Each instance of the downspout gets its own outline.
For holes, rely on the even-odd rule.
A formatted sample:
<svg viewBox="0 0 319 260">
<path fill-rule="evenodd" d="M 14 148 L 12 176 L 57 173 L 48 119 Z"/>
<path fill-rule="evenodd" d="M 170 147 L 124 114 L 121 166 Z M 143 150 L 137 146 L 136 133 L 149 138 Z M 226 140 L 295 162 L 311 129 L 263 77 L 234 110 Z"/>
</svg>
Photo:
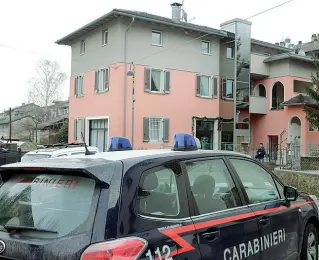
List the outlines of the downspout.
<svg viewBox="0 0 319 260">
<path fill-rule="evenodd" d="M 123 117 L 124 121 L 123 128 L 123 136 L 126 137 L 126 123 L 127 119 L 126 114 L 127 101 L 126 103 L 127 97 L 127 34 L 128 32 L 135 20 L 135 16 L 133 16 L 132 19 L 131 23 L 130 23 L 125 32 L 124 50 L 124 61 L 125 65 L 124 74 L 124 113 Z"/>
</svg>

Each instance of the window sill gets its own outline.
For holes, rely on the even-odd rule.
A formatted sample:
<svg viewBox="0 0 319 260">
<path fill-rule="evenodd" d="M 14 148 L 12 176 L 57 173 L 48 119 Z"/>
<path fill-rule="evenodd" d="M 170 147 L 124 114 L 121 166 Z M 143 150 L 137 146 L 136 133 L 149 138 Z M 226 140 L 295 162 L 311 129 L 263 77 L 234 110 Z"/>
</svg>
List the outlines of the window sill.
<svg viewBox="0 0 319 260">
<path fill-rule="evenodd" d="M 201 54 L 203 55 L 212 56 L 212 54 L 210 53 L 206 53 L 202 52 Z"/>
<path fill-rule="evenodd" d="M 169 93 L 162 92 L 150 91 L 144 91 L 150 94 L 164 95 L 169 94 Z"/>
<path fill-rule="evenodd" d="M 82 56 L 86 53 L 80 53 L 80 56 Z"/>
<path fill-rule="evenodd" d="M 234 101 L 234 99 L 232 98 L 222 97 L 222 99 L 230 101 Z"/>
<path fill-rule="evenodd" d="M 103 94 L 107 92 L 108 92 L 108 88 L 107 90 L 99 91 L 95 91 L 95 94 Z"/>
<path fill-rule="evenodd" d="M 84 97 L 84 93 L 83 95 L 76 95 L 75 98 L 83 98 Z"/>
<path fill-rule="evenodd" d="M 163 45 L 161 44 L 156 44 L 152 43 L 151 45 L 157 47 L 163 47 Z"/>
<path fill-rule="evenodd" d="M 106 44 L 102 44 L 101 47 L 104 47 L 108 45 L 107 42 Z"/>
<path fill-rule="evenodd" d="M 165 144 L 163 142 L 159 141 L 148 141 L 149 144 Z"/>
<path fill-rule="evenodd" d="M 226 57 L 226 59 L 233 60 L 235 60 L 235 58 L 230 57 Z"/>
<path fill-rule="evenodd" d="M 217 97 L 215 96 L 211 97 L 198 95 L 196 96 L 203 99 L 217 99 Z"/>
</svg>

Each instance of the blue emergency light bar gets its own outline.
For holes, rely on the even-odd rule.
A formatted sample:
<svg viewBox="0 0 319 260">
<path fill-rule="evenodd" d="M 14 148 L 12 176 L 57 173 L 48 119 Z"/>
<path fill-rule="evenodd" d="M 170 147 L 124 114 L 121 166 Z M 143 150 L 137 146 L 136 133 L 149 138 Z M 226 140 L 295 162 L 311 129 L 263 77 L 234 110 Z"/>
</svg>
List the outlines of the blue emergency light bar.
<svg viewBox="0 0 319 260">
<path fill-rule="evenodd" d="M 107 151 L 119 151 L 128 150 L 132 150 L 132 146 L 129 140 L 130 139 L 128 139 L 124 137 L 112 137 L 110 141 L 109 150 Z"/>
<path fill-rule="evenodd" d="M 198 150 L 196 142 L 194 136 L 186 133 L 177 133 L 179 134 L 175 134 L 174 137 L 172 146 L 172 150 L 175 151 L 189 151 Z"/>
</svg>

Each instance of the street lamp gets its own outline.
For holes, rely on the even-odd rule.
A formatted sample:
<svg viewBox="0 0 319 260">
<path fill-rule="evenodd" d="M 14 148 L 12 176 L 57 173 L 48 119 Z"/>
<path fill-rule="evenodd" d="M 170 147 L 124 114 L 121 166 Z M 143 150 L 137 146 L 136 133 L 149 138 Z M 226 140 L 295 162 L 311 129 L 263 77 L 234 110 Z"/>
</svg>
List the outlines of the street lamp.
<svg viewBox="0 0 319 260">
<path fill-rule="evenodd" d="M 127 73 L 127 76 L 133 77 L 132 86 L 132 149 L 134 149 L 134 111 L 135 95 L 134 94 L 135 90 L 135 63 L 134 65 L 133 62 L 130 65 L 130 69 Z"/>
</svg>

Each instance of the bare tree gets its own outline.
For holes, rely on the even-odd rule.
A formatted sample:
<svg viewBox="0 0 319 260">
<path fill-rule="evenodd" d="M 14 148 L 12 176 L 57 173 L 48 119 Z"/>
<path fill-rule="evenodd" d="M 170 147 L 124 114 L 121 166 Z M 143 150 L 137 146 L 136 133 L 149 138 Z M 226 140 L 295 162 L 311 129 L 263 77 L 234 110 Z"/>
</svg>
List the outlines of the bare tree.
<svg viewBox="0 0 319 260">
<path fill-rule="evenodd" d="M 50 105 L 51 105 L 53 101 L 58 99 L 59 97 L 61 84 L 65 81 L 67 77 L 65 73 L 61 71 L 59 64 L 55 61 L 45 60 L 40 60 L 36 68 L 36 76 L 32 78 L 29 82 L 30 90 L 29 88 L 28 96 L 29 102 L 32 102 L 46 109 Z"/>
</svg>

